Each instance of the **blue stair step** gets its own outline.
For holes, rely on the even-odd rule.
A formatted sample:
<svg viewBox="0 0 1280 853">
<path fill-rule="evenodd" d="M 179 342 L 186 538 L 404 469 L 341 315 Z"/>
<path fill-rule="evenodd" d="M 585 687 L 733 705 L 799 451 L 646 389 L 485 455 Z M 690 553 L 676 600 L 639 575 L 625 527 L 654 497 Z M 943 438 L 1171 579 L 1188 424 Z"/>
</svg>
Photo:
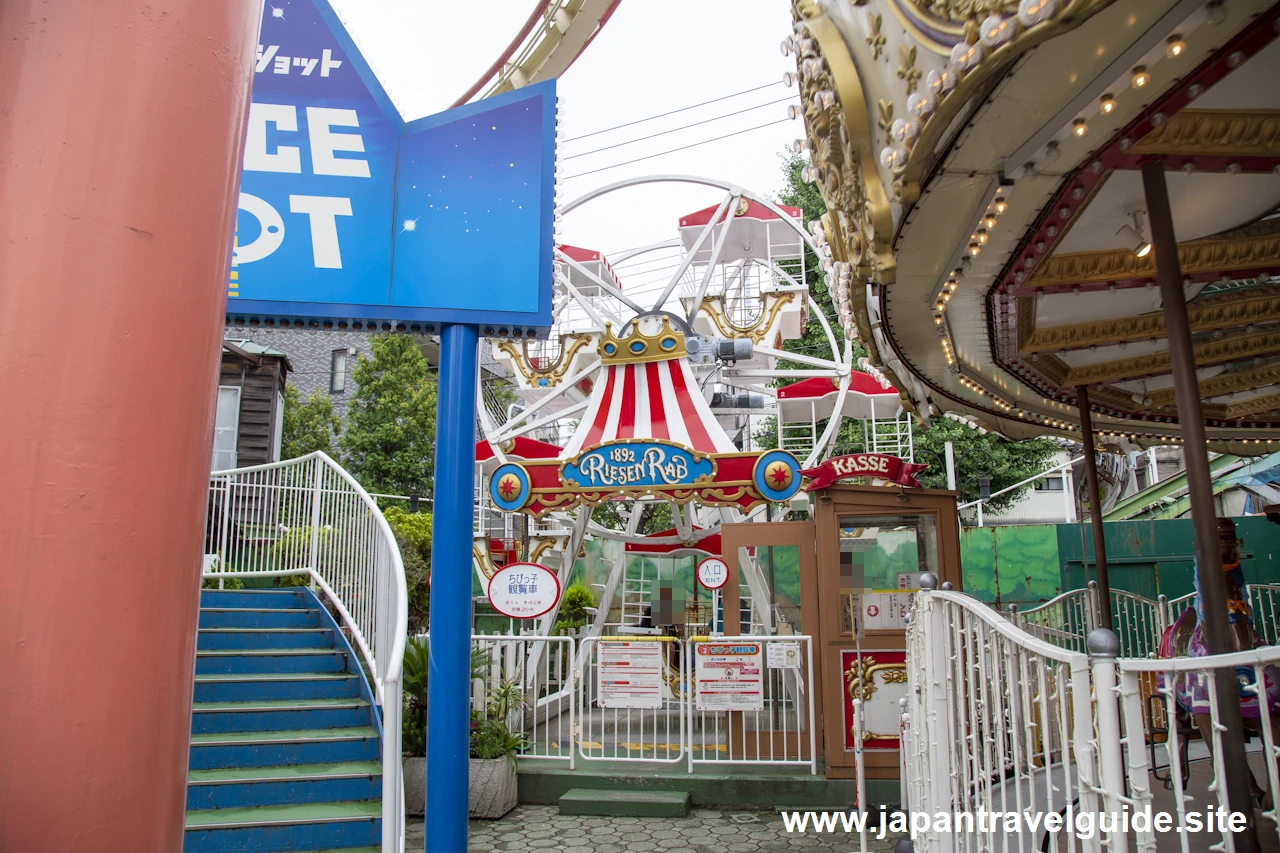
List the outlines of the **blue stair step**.
<svg viewBox="0 0 1280 853">
<path fill-rule="evenodd" d="M 367 725 L 370 715 L 370 706 L 364 699 L 348 697 L 336 699 L 323 699 L 196 703 L 193 708 L 192 734 L 199 734 L 339 728 Z"/>
<path fill-rule="evenodd" d="M 333 850 L 335 845 L 350 847 L 378 844 L 381 836 L 381 803 L 378 799 L 368 801 L 259 807 L 239 809 L 194 810 L 187 813 L 183 853 L 225 853 L 229 851 L 314 851 Z"/>
<path fill-rule="evenodd" d="M 334 644 L 333 628 L 207 628 L 199 631 L 197 649 L 201 651 L 210 650 L 297 648 L 332 648 Z"/>
<path fill-rule="evenodd" d="M 201 590 L 201 606 L 213 608 L 306 608 L 310 603 L 306 593 L 299 589 L 291 590 Z"/>
<path fill-rule="evenodd" d="M 380 755 L 379 738 L 371 726 L 349 728 L 191 735 L 189 769 L 198 770 L 238 767 L 259 767 L 304 764 L 334 763 L 378 759 Z"/>
<path fill-rule="evenodd" d="M 364 673 L 347 642 L 310 589 L 292 588 L 283 590 L 202 590 L 192 722 L 184 853 L 281 853 L 288 850 L 320 853 L 379 853 L 381 837 L 381 748 L 379 718 Z"/>
<path fill-rule="evenodd" d="M 300 608 L 260 607 L 256 608 L 242 607 L 221 608 L 217 607 L 201 607 L 199 614 L 199 628 L 314 628 L 320 626 L 319 613 L 313 609 Z"/>
<path fill-rule="evenodd" d="M 206 675 L 196 676 L 194 698 L 197 703 L 236 701 L 306 699 L 350 697 L 358 696 L 360 675 L 353 673 L 296 673 L 285 675 L 259 673 L 255 674 Z"/>
<path fill-rule="evenodd" d="M 323 672 L 333 673 L 348 671 L 346 651 L 331 649 L 274 649 L 256 650 L 240 649 L 236 650 L 214 650 L 198 651 L 196 657 L 196 674 L 308 673 Z"/>
<path fill-rule="evenodd" d="M 265 805 L 286 805 L 379 799 L 381 795 L 381 765 L 376 760 L 333 764 L 242 768 L 190 771 L 187 804 L 187 810 L 241 808 Z"/>
</svg>

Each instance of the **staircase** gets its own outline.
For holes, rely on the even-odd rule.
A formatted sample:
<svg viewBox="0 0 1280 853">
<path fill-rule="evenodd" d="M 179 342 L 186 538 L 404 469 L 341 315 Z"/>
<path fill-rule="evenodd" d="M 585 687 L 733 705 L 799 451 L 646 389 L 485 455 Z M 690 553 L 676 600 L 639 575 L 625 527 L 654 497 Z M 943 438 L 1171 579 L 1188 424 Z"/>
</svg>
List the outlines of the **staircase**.
<svg viewBox="0 0 1280 853">
<path fill-rule="evenodd" d="M 330 853 L 378 853 L 381 844 L 382 728 L 369 685 L 357 657 L 332 618 L 308 588 L 282 590 L 201 591 L 184 853 L 319 851 Z"/>
</svg>

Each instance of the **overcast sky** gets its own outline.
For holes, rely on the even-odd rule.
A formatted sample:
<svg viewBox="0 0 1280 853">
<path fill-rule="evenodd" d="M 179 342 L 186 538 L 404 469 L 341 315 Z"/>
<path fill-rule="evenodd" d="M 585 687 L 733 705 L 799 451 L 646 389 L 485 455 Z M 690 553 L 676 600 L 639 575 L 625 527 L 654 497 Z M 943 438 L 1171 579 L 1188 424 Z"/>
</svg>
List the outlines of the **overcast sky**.
<svg viewBox="0 0 1280 853">
<path fill-rule="evenodd" d="M 559 82 L 565 142 L 561 149 L 565 175 L 564 198 L 567 202 L 599 186 L 643 175 L 684 174 L 718 178 L 764 194 L 775 194 L 781 183 L 779 152 L 803 131 L 801 121 L 787 121 L 667 155 L 660 152 L 787 118 L 786 106 L 796 100 L 796 89 L 781 85 L 782 74 L 795 66 L 777 47 L 790 30 L 789 5 L 781 0 L 622 0 L 607 26 Z M 355 40 L 407 119 L 445 110 L 493 63 L 530 13 L 535 0 L 487 0 L 483 3 L 446 4 L 436 0 L 333 0 Z M 564 242 L 610 253 L 674 237 L 679 216 L 719 202 L 723 193 L 714 189 L 668 184 L 622 190 L 589 203 L 565 219 Z M 594 132 L 764 85 L 768 88 L 608 133 Z M 664 263 L 655 259 L 645 271 L 621 269 L 623 282 L 646 290 L 657 286 Z M 676 132 L 661 133 L 742 110 L 746 112 Z M 585 175 L 580 174 L 655 154 L 662 156 Z M 597 150 L 661 132 L 657 137 L 602 151 Z"/>
</svg>

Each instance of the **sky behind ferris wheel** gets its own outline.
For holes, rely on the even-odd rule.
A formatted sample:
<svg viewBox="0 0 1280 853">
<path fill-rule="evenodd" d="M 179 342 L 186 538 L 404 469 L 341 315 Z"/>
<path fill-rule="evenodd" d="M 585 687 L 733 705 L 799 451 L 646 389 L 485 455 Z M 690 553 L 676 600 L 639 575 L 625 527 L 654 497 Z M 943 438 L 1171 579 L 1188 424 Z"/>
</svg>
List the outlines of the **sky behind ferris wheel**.
<svg viewBox="0 0 1280 853">
<path fill-rule="evenodd" d="M 790 29 L 789 4 L 781 0 L 623 0 L 607 25 L 559 82 L 563 121 L 564 200 L 569 201 L 593 189 L 628 178 L 660 174 L 698 175 L 728 181 L 762 194 L 774 195 L 782 184 L 780 152 L 803 131 L 800 120 L 786 121 L 787 104 L 798 102 L 796 89 L 783 86 L 781 78 L 795 64 L 777 48 Z M 457 5 L 419 0 L 333 0 L 356 41 L 404 115 L 410 119 L 444 110 L 478 78 L 516 34 L 533 6 L 533 0 L 486 0 L 482 14 L 457 15 Z M 719 202 L 722 191 L 689 185 L 661 184 L 628 189 L 586 204 L 564 220 L 564 242 L 612 253 L 676 237 L 677 217 Z M 633 261 L 617 270 L 627 291 L 658 292 L 674 268 L 673 249 Z M 670 116 L 617 127 L 675 110 Z"/>
</svg>

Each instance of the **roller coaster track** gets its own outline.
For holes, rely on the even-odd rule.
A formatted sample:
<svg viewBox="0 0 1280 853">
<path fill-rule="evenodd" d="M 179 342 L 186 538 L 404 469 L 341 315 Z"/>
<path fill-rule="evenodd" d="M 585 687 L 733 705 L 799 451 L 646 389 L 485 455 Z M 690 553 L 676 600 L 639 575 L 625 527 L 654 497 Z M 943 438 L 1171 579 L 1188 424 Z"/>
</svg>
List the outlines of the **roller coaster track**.
<svg viewBox="0 0 1280 853">
<path fill-rule="evenodd" d="M 621 0 L 538 0 L 529 18 L 499 58 L 452 106 L 459 106 L 477 98 L 482 99 L 530 84 L 559 76 L 577 59 L 607 22 Z"/>
</svg>

